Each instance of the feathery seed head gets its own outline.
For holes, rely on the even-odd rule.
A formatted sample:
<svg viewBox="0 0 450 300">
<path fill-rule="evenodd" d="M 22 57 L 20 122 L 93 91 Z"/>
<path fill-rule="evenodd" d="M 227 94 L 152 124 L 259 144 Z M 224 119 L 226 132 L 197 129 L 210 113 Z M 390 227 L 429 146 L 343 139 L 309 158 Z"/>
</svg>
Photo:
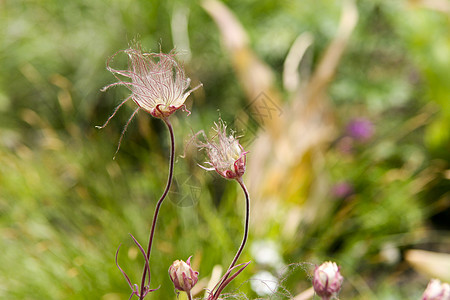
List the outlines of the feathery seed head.
<svg viewBox="0 0 450 300">
<path fill-rule="evenodd" d="M 238 139 L 233 134 L 227 135 L 226 126 L 222 120 L 215 124 L 214 132 L 216 132 L 212 139 L 209 139 L 201 132 L 204 136 L 206 141 L 205 143 L 200 143 L 198 146 L 206 151 L 209 161 L 205 163 L 210 166 L 208 167 L 200 166 L 207 170 L 214 170 L 222 176 L 228 179 L 236 179 L 241 177 L 245 173 L 246 161 L 246 155 L 247 153 L 240 144 Z"/>
<path fill-rule="evenodd" d="M 162 53 L 143 53 L 139 45 L 136 46 L 117 53 L 108 61 L 107 69 L 115 75 L 119 82 L 106 86 L 103 90 L 116 85 L 123 85 L 129 88 L 132 92 L 131 99 L 141 108 L 155 117 L 163 119 L 169 116 L 178 109 L 185 108 L 185 102 L 190 93 L 202 85 L 188 91 L 190 84 L 190 79 L 186 76 L 182 67 L 175 59 L 175 55 L 173 52 L 168 54 Z M 127 54 L 129 67 L 128 70 L 118 70 L 111 67 L 109 62 L 120 52 Z M 117 76 L 118 75 L 129 78 L 132 81 L 124 81 Z"/>
</svg>

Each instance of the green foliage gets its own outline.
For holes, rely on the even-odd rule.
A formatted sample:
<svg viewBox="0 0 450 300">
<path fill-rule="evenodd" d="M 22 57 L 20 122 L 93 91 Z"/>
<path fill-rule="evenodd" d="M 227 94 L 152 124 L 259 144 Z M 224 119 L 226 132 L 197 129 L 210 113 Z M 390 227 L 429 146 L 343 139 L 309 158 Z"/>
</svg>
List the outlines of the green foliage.
<svg viewBox="0 0 450 300">
<path fill-rule="evenodd" d="M 174 48 L 171 24 L 175 9 L 184 8 L 188 13 L 192 59 L 185 64 L 192 81 L 204 83 L 203 95 L 193 97 L 192 115 L 187 117 L 178 111 L 173 121 L 177 143 L 177 154 L 181 156 L 190 132 L 209 127 L 219 108 L 223 119 L 231 121 L 237 110 L 244 105 L 244 94 L 236 78 L 214 23 L 197 2 L 129 0 L 20 1 L 0 1 L 0 164 L 0 266 L 0 299 L 127 299 L 130 290 L 114 263 L 114 254 L 121 243 L 119 262 L 136 284 L 140 281 L 143 260 L 128 234 L 132 234 L 146 246 L 154 206 L 163 189 L 166 180 L 168 140 L 164 125 L 142 112 L 130 125 L 116 161 L 112 159 L 121 130 L 132 111 L 131 106 L 124 106 L 106 129 L 98 131 L 93 126 L 102 124 L 127 93 L 126 89 L 112 89 L 103 94 L 99 89 L 115 80 L 105 69 L 105 60 L 138 38 L 146 49 L 168 51 Z M 417 298 L 425 287 L 426 279 L 405 272 L 402 257 L 405 250 L 423 245 L 435 250 L 420 233 L 434 227 L 435 215 L 448 216 L 450 120 L 450 23 L 445 13 L 408 5 L 407 1 L 367 1 L 358 1 L 359 22 L 329 93 L 341 136 L 331 145 L 324 158 L 329 194 L 323 201 L 329 210 L 327 214 L 302 227 L 290 238 L 279 238 L 285 219 L 273 221 L 271 231 L 253 234 L 240 261 L 252 260 L 251 244 L 256 239 L 274 240 L 279 246 L 285 262 L 305 265 L 293 265 L 288 273 L 279 275 L 285 288 L 295 295 L 310 286 L 310 264 L 332 259 L 340 263 L 347 283 L 342 293 L 361 299 L 394 299 Z M 209 278 L 214 265 L 228 266 L 240 241 L 242 230 L 243 196 L 236 191 L 236 184 L 204 173 L 194 162 L 177 157 L 175 176 L 198 187 L 195 198 L 184 201 L 174 194 L 163 205 L 152 258 L 152 289 L 161 286 L 149 299 L 176 299 L 167 271 L 172 261 L 193 256 L 193 267 L 200 271 L 200 278 Z M 279 83 L 285 57 L 296 36 L 309 30 L 315 38 L 311 64 L 313 68 L 336 31 L 341 7 L 339 1 L 296 1 L 281 3 L 269 0 L 259 1 L 225 1 L 248 31 L 254 51 L 277 72 Z M 375 134 L 369 141 L 353 142 L 351 152 L 342 152 L 338 145 L 346 138 L 345 127 L 350 120 L 363 115 L 374 124 Z M 249 298 L 257 297 L 247 279 L 259 270 L 268 269 L 275 274 L 278 269 L 253 262 L 226 291 L 245 292 Z M 350 183 L 354 190 L 350 196 L 339 199 L 331 195 L 332 184 L 344 181 Z M 385 256 L 385 249 L 393 249 L 398 257 Z M 448 220 L 438 225 L 448 232 Z M 439 249 L 449 250 L 448 244 L 439 244 Z M 284 299 L 280 291 L 273 299 Z"/>
</svg>

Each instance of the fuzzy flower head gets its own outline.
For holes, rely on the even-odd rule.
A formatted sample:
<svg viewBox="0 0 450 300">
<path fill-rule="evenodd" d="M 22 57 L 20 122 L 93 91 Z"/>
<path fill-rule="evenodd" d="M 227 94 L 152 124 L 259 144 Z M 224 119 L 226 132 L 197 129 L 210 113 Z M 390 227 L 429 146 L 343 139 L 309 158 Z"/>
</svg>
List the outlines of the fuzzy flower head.
<svg viewBox="0 0 450 300">
<path fill-rule="evenodd" d="M 214 136 L 210 139 L 207 138 L 203 131 L 199 132 L 204 135 L 206 142 L 198 145 L 200 148 L 205 150 L 209 160 L 206 163 L 209 167 L 200 166 L 206 170 L 214 170 L 223 177 L 229 179 L 240 179 L 245 172 L 246 162 L 246 155 L 247 153 L 240 144 L 238 139 L 233 134 L 227 135 L 226 126 L 221 119 L 215 126 L 214 130 L 215 132 Z"/>
<path fill-rule="evenodd" d="M 185 262 L 181 260 L 177 260 L 170 266 L 169 271 L 169 275 L 172 282 L 173 282 L 176 289 L 182 291 L 189 293 L 198 280 L 198 276 L 199 272 L 195 271 L 191 268 L 190 261 L 191 257 Z"/>
<path fill-rule="evenodd" d="M 447 283 L 441 283 L 441 281 L 437 279 L 431 279 L 422 297 L 422 300 L 450 300 L 450 285 Z"/>
<path fill-rule="evenodd" d="M 341 288 L 343 282 L 343 278 L 340 273 L 340 268 L 333 262 L 326 262 L 321 265 L 317 267 L 314 272 L 313 282 L 313 286 L 316 293 L 323 299 L 329 299 L 333 296 L 336 296 L 339 292 Z"/>
<path fill-rule="evenodd" d="M 143 53 L 139 45 L 116 53 L 107 63 L 107 69 L 115 75 L 119 82 L 107 86 L 102 90 L 105 90 L 112 86 L 123 85 L 129 88 L 132 93 L 130 97 L 139 107 L 157 118 L 165 119 L 178 109 L 185 108 L 185 102 L 190 93 L 202 85 L 188 91 L 190 84 L 190 79 L 186 77 L 185 73 L 182 67 L 175 59 L 175 54 L 171 53 L 167 54 L 163 53 Z M 110 62 L 120 52 L 127 54 L 128 58 L 128 70 L 118 70 L 111 67 Z M 118 75 L 129 78 L 129 81 L 123 81 Z"/>
</svg>

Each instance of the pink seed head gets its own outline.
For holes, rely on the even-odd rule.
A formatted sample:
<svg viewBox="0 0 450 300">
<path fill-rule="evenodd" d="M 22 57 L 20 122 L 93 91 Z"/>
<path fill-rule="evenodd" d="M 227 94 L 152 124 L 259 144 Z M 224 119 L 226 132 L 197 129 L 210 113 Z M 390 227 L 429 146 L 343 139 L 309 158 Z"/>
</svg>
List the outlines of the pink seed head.
<svg viewBox="0 0 450 300">
<path fill-rule="evenodd" d="M 247 153 L 240 144 L 238 139 L 233 134 L 227 135 L 226 126 L 222 120 L 217 123 L 215 123 L 214 134 L 213 138 L 209 139 L 205 137 L 206 141 L 205 143 L 200 143 L 198 146 L 206 151 L 209 161 L 205 162 L 209 167 L 201 167 L 207 170 L 214 170 L 226 179 L 238 179 L 244 175 L 246 166 L 246 155 Z"/>
<path fill-rule="evenodd" d="M 104 88 L 103 90 L 116 85 L 123 85 L 129 88 L 132 93 L 131 98 L 138 106 L 155 117 L 165 119 L 180 108 L 185 108 L 185 102 L 190 93 L 202 85 L 188 91 L 190 80 L 185 74 L 183 67 L 175 60 L 175 54 L 171 53 L 167 54 L 163 53 L 143 53 L 139 45 L 136 46 L 117 53 L 108 61 L 107 69 L 114 74 L 119 81 Z M 118 70 L 111 67 L 109 62 L 120 52 L 127 54 L 129 67 L 128 70 Z M 129 81 L 123 81 L 118 75 L 129 78 Z"/>
</svg>

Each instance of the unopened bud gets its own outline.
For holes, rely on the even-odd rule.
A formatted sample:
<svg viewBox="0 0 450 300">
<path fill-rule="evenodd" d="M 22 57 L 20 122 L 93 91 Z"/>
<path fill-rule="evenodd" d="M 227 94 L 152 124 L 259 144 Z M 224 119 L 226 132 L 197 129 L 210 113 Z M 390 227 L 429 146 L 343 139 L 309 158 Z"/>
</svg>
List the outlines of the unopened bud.
<svg viewBox="0 0 450 300">
<path fill-rule="evenodd" d="M 170 266 L 169 271 L 169 275 L 176 289 L 187 292 L 189 293 L 193 286 L 197 283 L 198 279 L 198 272 L 193 270 L 190 265 L 190 261 L 191 257 L 190 256 L 186 262 L 181 260 L 177 260 Z"/>
<path fill-rule="evenodd" d="M 321 265 L 317 267 L 314 272 L 313 282 L 313 286 L 316 293 L 319 296 L 323 299 L 329 299 L 333 296 L 336 296 L 339 292 L 342 286 L 343 278 L 340 273 L 340 268 L 333 262 L 326 262 Z"/>
<path fill-rule="evenodd" d="M 422 299 L 423 300 L 450 300 L 450 285 L 447 283 L 441 283 L 440 280 L 436 279 L 431 279 L 426 289 L 423 294 Z"/>
</svg>

